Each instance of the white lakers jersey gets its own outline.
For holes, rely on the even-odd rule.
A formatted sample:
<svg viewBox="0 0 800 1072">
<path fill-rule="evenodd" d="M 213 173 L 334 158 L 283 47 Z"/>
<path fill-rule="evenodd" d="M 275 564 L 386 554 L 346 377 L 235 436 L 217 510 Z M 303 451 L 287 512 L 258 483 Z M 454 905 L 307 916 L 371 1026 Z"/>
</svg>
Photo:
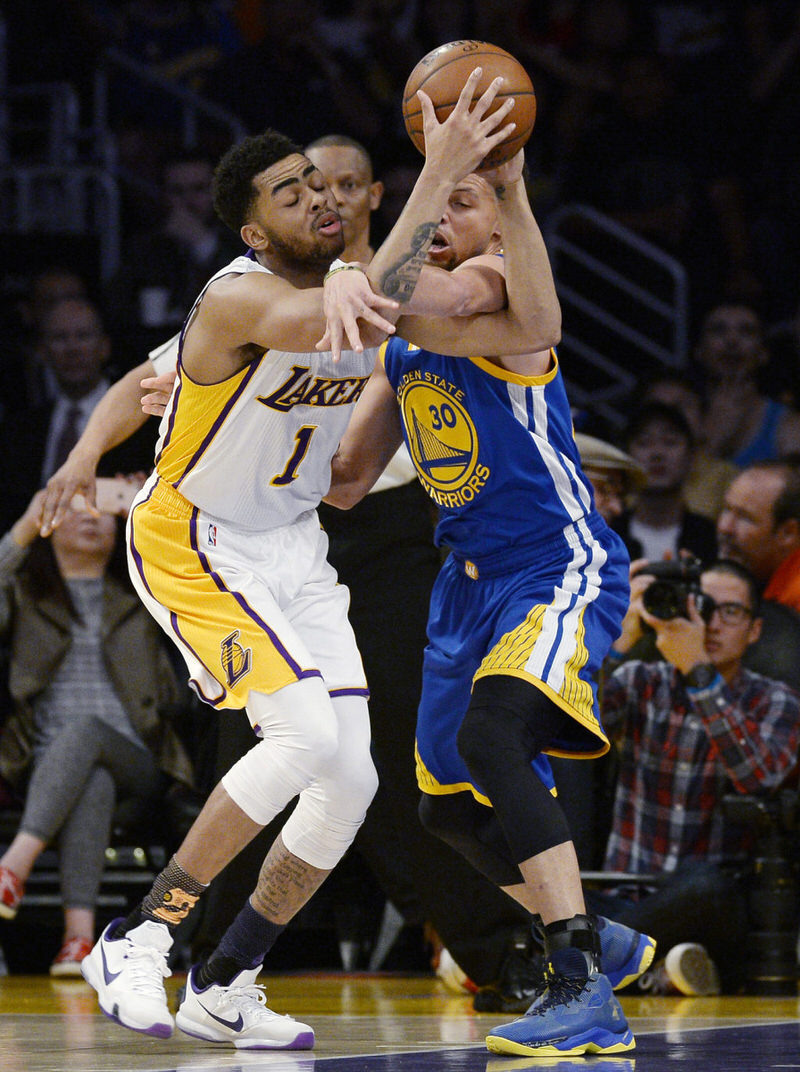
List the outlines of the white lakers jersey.
<svg viewBox="0 0 800 1072">
<path fill-rule="evenodd" d="M 178 379 L 161 423 L 155 461 L 158 475 L 190 502 L 207 513 L 247 529 L 262 531 L 286 525 L 308 510 L 316 507 L 330 486 L 330 461 L 374 366 L 377 350 L 344 351 L 335 365 L 329 352 L 299 353 L 269 350 L 217 385 L 200 385 L 192 381 L 181 366 L 183 332 L 179 346 Z M 222 269 L 207 284 L 227 274 L 267 270 L 249 256 L 241 256 Z M 191 313 L 202 299 L 205 287 Z"/>
</svg>

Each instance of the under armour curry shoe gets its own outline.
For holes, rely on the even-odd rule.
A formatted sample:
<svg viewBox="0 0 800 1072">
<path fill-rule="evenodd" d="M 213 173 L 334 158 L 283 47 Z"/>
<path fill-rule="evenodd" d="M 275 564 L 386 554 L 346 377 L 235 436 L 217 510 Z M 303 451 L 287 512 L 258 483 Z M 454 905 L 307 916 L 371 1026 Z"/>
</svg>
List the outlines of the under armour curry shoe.
<svg viewBox="0 0 800 1072">
<path fill-rule="evenodd" d="M 480 989 L 473 1000 L 473 1006 L 478 1012 L 523 1013 L 546 989 L 545 960 L 541 949 L 531 948 L 531 941 L 525 946 L 519 939 L 503 963 L 498 980 Z M 602 970 L 615 991 L 634 981 L 649 968 L 654 958 L 656 943 L 654 939 L 631 928 L 604 917 L 595 917 L 600 946 L 600 960 Z"/>
<path fill-rule="evenodd" d="M 161 1038 L 168 1038 L 173 1033 L 174 1023 L 168 1008 L 163 980 L 171 974 L 167 964 L 167 956 L 172 944 L 172 937 L 166 925 L 152 921 L 145 921 L 121 938 L 112 937 L 121 920 L 117 919 L 109 924 L 92 950 L 80 963 L 81 974 L 97 993 L 100 1006 L 105 1014 L 125 1027 Z"/>
<path fill-rule="evenodd" d="M 493 1029 L 486 1038 L 486 1045 L 491 1052 L 519 1056 L 575 1056 L 585 1054 L 612 1055 L 635 1049 L 635 1041 L 623 1012 L 608 980 L 604 975 L 593 973 L 584 980 L 548 973 L 546 989 L 521 1018 Z"/>
<path fill-rule="evenodd" d="M 261 966 L 254 969 L 242 971 L 227 986 L 212 984 L 204 989 L 198 989 L 196 982 L 197 966 L 190 970 L 184 996 L 176 1016 L 176 1024 L 185 1033 L 208 1041 L 229 1043 L 240 1049 L 311 1049 L 315 1041 L 312 1028 L 287 1016 L 280 1015 L 267 1008 L 264 987 L 254 984 Z"/>
<path fill-rule="evenodd" d="M 595 921 L 600 942 L 602 971 L 606 975 L 614 990 L 618 990 L 636 980 L 652 963 L 657 945 L 654 939 L 620 923 L 598 915 Z"/>
</svg>

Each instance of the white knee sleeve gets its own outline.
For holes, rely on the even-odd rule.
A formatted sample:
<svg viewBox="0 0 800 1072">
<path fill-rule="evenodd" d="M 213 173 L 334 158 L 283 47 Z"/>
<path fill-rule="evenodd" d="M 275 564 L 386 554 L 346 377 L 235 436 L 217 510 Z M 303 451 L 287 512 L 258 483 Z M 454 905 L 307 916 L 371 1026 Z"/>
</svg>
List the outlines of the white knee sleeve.
<svg viewBox="0 0 800 1072">
<path fill-rule="evenodd" d="M 291 853 L 315 867 L 331 870 L 341 858 L 354 839 L 377 788 L 378 779 L 370 754 L 370 736 L 367 703 L 361 696 L 336 697 L 333 701 L 338 717 L 339 733 L 339 747 L 317 780 L 300 794 L 297 806 L 282 829 L 282 840 Z"/>
<path fill-rule="evenodd" d="M 234 802 L 256 823 L 265 826 L 294 798 L 317 779 L 338 750 L 337 714 L 321 678 L 305 678 L 272 694 L 251 693 L 248 714 L 252 723 L 258 725 L 262 739 L 223 776 L 222 785 Z"/>
</svg>

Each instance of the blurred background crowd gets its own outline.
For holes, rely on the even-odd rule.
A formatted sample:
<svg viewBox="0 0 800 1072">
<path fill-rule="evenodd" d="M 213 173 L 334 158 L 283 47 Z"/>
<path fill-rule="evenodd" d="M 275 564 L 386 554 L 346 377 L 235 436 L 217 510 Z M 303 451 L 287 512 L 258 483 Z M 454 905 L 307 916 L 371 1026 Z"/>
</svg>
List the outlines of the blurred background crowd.
<svg viewBox="0 0 800 1072">
<path fill-rule="evenodd" d="M 400 104 L 407 75 L 425 53 L 446 41 L 472 37 L 505 47 L 525 65 L 537 91 L 538 121 L 527 151 L 530 198 L 548 243 L 564 315 L 564 340 L 559 351 L 598 500 L 636 558 L 654 560 L 689 549 L 705 564 L 734 550 L 765 587 L 800 545 L 800 497 L 796 490 L 800 432 L 800 4 L 791 0 L 480 0 L 116 0 L 30 0 L 4 9 L 0 60 L 0 245 L 5 263 L 0 288 L 0 468 L 3 484 L 0 535 L 19 525 L 43 481 L 59 466 L 107 386 L 177 330 L 204 281 L 242 248 L 214 217 L 210 196 L 214 162 L 233 140 L 272 125 L 303 145 L 332 132 L 355 139 L 366 149 L 385 192 L 371 219 L 373 247 L 387 234 L 418 174 L 420 159 L 403 129 Z M 396 874 L 381 886 L 366 864 L 351 862 L 330 893 L 325 915 L 338 921 L 338 953 L 347 966 L 387 962 L 373 954 L 385 899 L 406 905 L 397 918 L 416 927 L 401 966 L 427 964 L 419 907 Z M 194 805 L 211 786 L 217 715 L 171 693 L 159 716 L 182 739 L 180 776 L 169 763 L 153 784 L 172 801 L 173 848 Z M 764 564 L 733 523 L 739 506 L 724 498 L 744 469 L 780 459 L 784 466 L 754 484 L 763 530 L 751 546 L 763 548 L 771 531 L 793 519 L 795 537 Z M 151 466 L 155 426 L 106 461 L 107 474 L 142 472 Z M 602 863 L 607 827 L 575 834 L 589 868 Z M 28 684 L 36 727 L 65 701 L 63 692 L 42 699 Z M 0 770 L 9 811 L 20 807 L 26 791 L 9 776 L 0 739 Z M 145 723 L 137 745 L 163 754 L 167 732 Z M 800 600 L 784 576 L 771 597 L 794 615 Z M 56 585 L 60 603 L 74 607 L 93 595 L 68 583 Z M 18 681 L 5 686 L 5 721 L 19 712 Z M 125 723 L 116 697 L 117 730 L 136 743 L 136 717 Z M 18 561 L 2 562 L 5 584 L 18 583 Z M 15 654 L 12 614 L 4 679 Z M 98 843 L 124 835 L 113 825 L 97 834 Z M 129 711 L 157 697 L 120 698 Z M 25 589 L 18 598 L 42 599 L 47 593 Z M 791 503 L 773 508 L 788 486 Z M 99 706 L 113 690 L 105 678 Z"/>
</svg>

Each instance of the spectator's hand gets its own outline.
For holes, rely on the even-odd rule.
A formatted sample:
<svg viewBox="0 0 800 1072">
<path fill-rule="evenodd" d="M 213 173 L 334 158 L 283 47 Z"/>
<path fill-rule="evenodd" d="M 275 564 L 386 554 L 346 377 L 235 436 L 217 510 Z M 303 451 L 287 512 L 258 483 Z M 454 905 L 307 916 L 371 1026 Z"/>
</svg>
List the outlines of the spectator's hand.
<svg viewBox="0 0 800 1072">
<path fill-rule="evenodd" d="M 688 618 L 678 617 L 667 620 L 656 618 L 642 608 L 641 616 L 644 621 L 653 628 L 656 634 L 656 644 L 663 657 L 683 674 L 687 674 L 693 667 L 709 661 L 709 656 L 705 646 L 706 625 L 697 608 L 694 595 L 690 594 L 687 601 Z"/>
<path fill-rule="evenodd" d="M 43 537 L 48 537 L 64 518 L 76 494 L 82 496 L 83 500 L 82 508 L 94 516 L 98 516 L 99 512 L 96 505 L 96 475 L 97 459 L 83 454 L 75 447 L 63 465 L 50 477 L 44 490 L 39 531 Z"/>
<path fill-rule="evenodd" d="M 373 328 L 380 332 L 380 339 L 394 332 L 395 326 L 380 314 L 379 309 L 391 313 L 399 308 L 398 302 L 372 291 L 366 273 L 358 270 L 333 271 L 323 285 L 323 308 L 327 321 L 325 335 L 315 344 L 318 351 L 331 350 L 334 362 L 339 362 L 345 337 L 353 351 L 362 352 L 364 348 L 359 321 L 367 328 Z"/>
<path fill-rule="evenodd" d="M 173 370 L 159 376 L 142 378 L 140 385 L 147 393 L 141 397 L 141 407 L 144 413 L 161 417 L 171 396 L 177 372 Z"/>
<path fill-rule="evenodd" d="M 45 493 L 44 489 L 40 489 L 33 496 L 24 513 L 11 528 L 11 534 L 14 541 L 17 545 L 24 548 L 29 546 L 40 533 L 40 519 Z"/>
<path fill-rule="evenodd" d="M 643 558 L 632 561 L 630 568 L 630 589 L 631 595 L 629 605 L 623 620 L 621 633 L 619 637 L 614 643 L 614 649 L 621 654 L 628 652 L 643 635 L 642 620 L 643 612 L 642 597 L 644 592 L 655 579 L 652 575 L 640 572 L 649 560 Z"/>
</svg>

